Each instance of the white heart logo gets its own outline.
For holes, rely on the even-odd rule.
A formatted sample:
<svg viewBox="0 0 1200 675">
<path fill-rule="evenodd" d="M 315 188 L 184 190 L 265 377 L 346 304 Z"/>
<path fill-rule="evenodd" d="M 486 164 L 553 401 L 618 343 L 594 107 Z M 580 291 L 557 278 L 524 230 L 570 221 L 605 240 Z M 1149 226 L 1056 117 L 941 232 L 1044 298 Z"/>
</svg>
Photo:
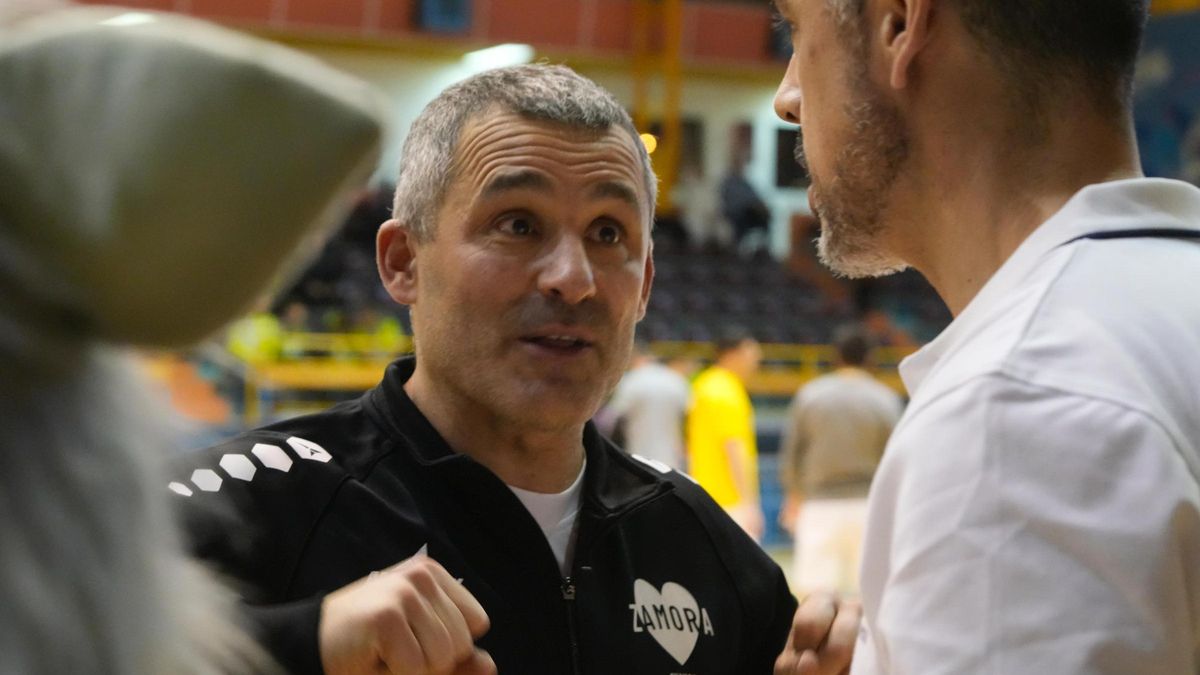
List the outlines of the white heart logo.
<svg viewBox="0 0 1200 675">
<path fill-rule="evenodd" d="M 701 632 L 713 634 L 711 622 L 692 594 L 685 587 L 673 582 L 668 582 L 663 585 L 661 593 L 645 580 L 637 579 L 634 584 L 634 603 L 629 606 L 633 613 L 633 624 L 635 633 L 645 631 L 681 665 L 685 664 L 693 652 Z"/>
</svg>

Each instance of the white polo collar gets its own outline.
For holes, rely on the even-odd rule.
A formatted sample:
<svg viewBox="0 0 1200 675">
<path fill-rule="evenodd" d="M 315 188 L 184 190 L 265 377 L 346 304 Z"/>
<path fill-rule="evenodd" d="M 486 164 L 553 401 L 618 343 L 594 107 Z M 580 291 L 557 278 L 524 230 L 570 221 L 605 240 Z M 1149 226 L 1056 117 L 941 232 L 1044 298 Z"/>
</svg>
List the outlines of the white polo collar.
<svg viewBox="0 0 1200 675">
<path fill-rule="evenodd" d="M 1094 184 L 1081 189 L 1056 213 L 1034 231 L 992 276 L 966 307 L 938 337 L 902 362 L 898 370 L 909 394 L 913 396 L 944 354 L 959 342 L 959 337 L 970 332 L 977 321 L 989 320 L 991 307 L 1017 289 L 1051 251 L 1084 235 L 1132 228 L 1195 229 L 1200 223 L 1200 189 L 1181 181 L 1152 178 L 1137 178 Z"/>
</svg>

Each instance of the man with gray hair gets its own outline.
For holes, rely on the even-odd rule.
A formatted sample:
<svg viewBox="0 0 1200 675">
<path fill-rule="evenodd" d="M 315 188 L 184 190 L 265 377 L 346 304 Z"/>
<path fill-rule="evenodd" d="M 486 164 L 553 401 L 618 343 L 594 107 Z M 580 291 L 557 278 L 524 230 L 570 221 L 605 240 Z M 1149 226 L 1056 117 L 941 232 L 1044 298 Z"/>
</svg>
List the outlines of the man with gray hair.
<svg viewBox="0 0 1200 675">
<path fill-rule="evenodd" d="M 394 215 L 378 233 L 378 267 L 387 292 L 411 309 L 416 355 L 391 364 L 378 387 L 327 412 L 280 422 L 195 455 L 179 475 L 206 471 L 207 487 L 183 499 L 194 550 L 241 584 L 248 609 L 272 653 L 296 673 L 642 673 L 693 672 L 740 674 L 769 672 L 796 619 L 800 630 L 791 643 L 812 648 L 809 659 L 844 648 L 853 638 L 857 616 L 845 611 L 835 621 L 827 601 L 798 614 L 781 572 L 700 489 L 678 474 L 632 460 L 603 439 L 588 421 L 617 381 L 629 357 L 635 324 L 644 314 L 653 274 L 650 231 L 656 189 L 647 154 L 627 114 L 608 93 L 565 68 L 537 65 L 489 71 L 448 88 L 415 121 L 406 142 Z"/>
</svg>

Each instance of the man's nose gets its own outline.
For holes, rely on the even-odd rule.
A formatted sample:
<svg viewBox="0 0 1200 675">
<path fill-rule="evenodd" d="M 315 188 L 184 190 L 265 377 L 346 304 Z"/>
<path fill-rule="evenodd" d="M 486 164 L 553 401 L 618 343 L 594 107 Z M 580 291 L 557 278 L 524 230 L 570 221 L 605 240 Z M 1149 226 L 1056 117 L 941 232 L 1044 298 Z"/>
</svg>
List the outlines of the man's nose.
<svg viewBox="0 0 1200 675">
<path fill-rule="evenodd" d="M 777 116 L 786 122 L 800 124 L 800 115 L 801 93 L 796 76 L 797 62 L 797 56 L 793 54 L 775 95 L 774 102 L 774 108 Z"/>
<path fill-rule="evenodd" d="M 592 265 L 589 259 L 586 244 L 581 238 L 563 235 L 545 255 L 538 280 L 538 290 L 544 294 L 554 296 L 569 304 L 577 304 L 595 295 L 596 291 L 595 280 Z"/>
</svg>

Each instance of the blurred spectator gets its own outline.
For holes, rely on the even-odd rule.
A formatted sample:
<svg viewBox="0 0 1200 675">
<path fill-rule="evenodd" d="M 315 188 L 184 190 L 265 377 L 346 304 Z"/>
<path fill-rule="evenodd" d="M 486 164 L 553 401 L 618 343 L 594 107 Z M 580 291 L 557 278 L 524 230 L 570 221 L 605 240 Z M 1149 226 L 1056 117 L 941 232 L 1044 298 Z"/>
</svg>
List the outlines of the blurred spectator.
<svg viewBox="0 0 1200 675">
<path fill-rule="evenodd" d="M 690 385 L 685 376 L 658 361 L 644 341 L 635 344 L 636 351 L 631 367 L 619 382 L 609 403 L 607 413 L 621 432 L 623 449 L 646 459 L 657 461 L 677 470 L 683 470 L 685 464 L 683 430 L 690 398 Z"/>
<path fill-rule="evenodd" d="M 354 351 L 362 358 L 380 360 L 390 360 L 403 352 L 406 346 L 406 334 L 400 321 L 393 315 L 383 313 L 375 306 L 365 306 L 355 313 L 352 329 L 352 335 Z"/>
<path fill-rule="evenodd" d="M 781 446 L 780 478 L 786 497 L 780 523 L 794 536 L 795 548 L 791 586 L 800 593 L 820 589 L 835 589 L 847 595 L 856 595 L 868 490 L 890 434 L 903 409 L 899 395 L 876 380 L 865 368 L 871 354 L 868 334 L 859 326 L 843 326 L 834 334 L 839 366 L 836 371 L 812 380 L 798 391 L 790 406 Z"/>
<path fill-rule="evenodd" d="M 768 242 L 769 227 L 771 216 L 770 210 L 759 194 L 745 177 L 745 169 L 750 157 L 749 142 L 736 142 L 733 149 L 730 169 L 721 182 L 719 188 L 721 213 L 732 225 L 735 243 L 740 252 L 747 253 L 765 249 Z"/>
<path fill-rule="evenodd" d="M 272 313 L 265 311 L 258 311 L 239 319 L 230 326 L 227 333 L 227 346 L 230 352 L 247 363 L 254 364 L 270 363 L 279 360 L 282 354 L 283 342 L 283 330 L 279 319 Z"/>
<path fill-rule="evenodd" d="M 349 327 L 345 312 L 341 304 L 330 304 L 320 307 L 316 312 L 316 318 L 314 325 L 317 331 L 331 333 L 340 333 L 349 331 Z"/>
<path fill-rule="evenodd" d="M 697 165 L 682 168 L 675 190 L 674 200 L 678 207 L 680 219 L 686 232 L 690 247 L 695 250 L 708 251 L 718 251 L 728 249 L 732 243 L 733 235 L 731 225 L 724 219 L 718 198 L 716 186 L 706 178 L 702 170 Z"/>
<path fill-rule="evenodd" d="M 892 347 L 907 349 L 914 349 L 919 346 L 915 339 L 905 330 L 896 324 L 888 313 L 878 309 L 869 309 L 863 315 L 863 323 L 872 341 L 879 346 Z"/>
<path fill-rule="evenodd" d="M 744 382 L 758 369 L 761 359 L 761 349 L 757 341 L 744 331 L 731 329 L 717 342 L 717 362 L 698 376 L 693 385 L 693 406 L 688 416 L 687 433 L 689 472 L 751 537 L 761 539 L 764 525 L 759 493 L 754 413 Z"/>
<path fill-rule="evenodd" d="M 280 314 L 280 320 L 284 330 L 290 332 L 308 332 L 311 330 L 310 321 L 310 314 L 308 308 L 304 303 L 297 300 L 291 300 L 285 304 Z"/>
<path fill-rule="evenodd" d="M 281 343 L 280 356 L 284 359 L 297 359 L 312 355 L 307 350 L 306 334 L 311 331 L 309 308 L 303 303 L 297 300 L 292 300 L 283 307 L 280 318 L 282 333 L 280 337 Z"/>
</svg>

